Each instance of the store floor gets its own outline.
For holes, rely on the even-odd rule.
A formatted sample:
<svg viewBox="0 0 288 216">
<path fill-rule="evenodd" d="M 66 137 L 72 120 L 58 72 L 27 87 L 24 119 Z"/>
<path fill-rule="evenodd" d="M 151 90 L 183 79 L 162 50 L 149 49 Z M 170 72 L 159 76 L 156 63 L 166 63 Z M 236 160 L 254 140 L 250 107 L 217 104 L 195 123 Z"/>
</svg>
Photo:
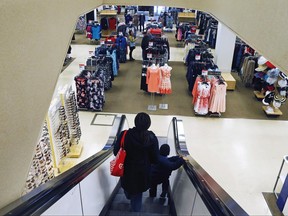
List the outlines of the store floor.
<svg viewBox="0 0 288 216">
<path fill-rule="evenodd" d="M 288 122 L 280 120 L 272 121 L 269 119 L 265 120 L 238 118 L 223 118 L 195 117 L 192 115 L 181 115 L 173 113 L 171 109 L 171 113 L 163 115 L 149 112 L 152 118 L 152 124 L 150 129 L 154 131 L 158 137 L 167 135 L 169 124 L 174 115 L 183 120 L 188 149 L 191 155 L 216 181 L 231 197 L 235 199 L 246 212 L 250 215 L 271 215 L 268 207 L 261 192 L 272 192 L 273 187 L 284 155 L 288 150 L 287 140 L 286 133 L 287 135 Z M 111 126 L 90 125 L 96 114 L 103 115 L 107 115 L 121 113 L 126 114 L 129 122 L 129 126 L 132 127 L 135 113 L 125 112 L 105 112 L 105 106 L 103 112 L 94 112 L 80 111 L 80 122 L 83 133 L 81 140 L 84 146 L 82 160 L 100 150 L 103 146 L 111 128 Z M 95 45 L 72 45 L 72 55 L 75 59 L 60 75 L 56 88 L 68 84 L 74 86 L 74 76 L 79 73 L 79 63 L 85 63 L 89 55 L 89 50 L 95 50 Z M 171 48 L 171 61 L 182 61 L 183 50 L 178 48 Z M 130 68 L 139 75 L 141 68 L 141 64 L 133 63 Z M 135 49 L 134 58 L 141 60 L 141 48 Z M 133 106 L 134 102 L 129 100 L 129 98 L 124 98 L 123 102 Z M 136 111 L 148 111 L 146 106 L 140 107 Z M 117 86 L 119 92 L 128 86 Z M 117 104 L 114 110 L 121 109 L 121 104 Z M 119 73 L 124 72 L 121 71 L 123 67 L 121 63 Z M 130 62 L 126 62 L 125 66 L 129 67 Z M 137 94 L 142 91 L 139 88 L 139 92 L 131 92 Z M 141 80 L 136 80 L 139 85 Z"/>
</svg>

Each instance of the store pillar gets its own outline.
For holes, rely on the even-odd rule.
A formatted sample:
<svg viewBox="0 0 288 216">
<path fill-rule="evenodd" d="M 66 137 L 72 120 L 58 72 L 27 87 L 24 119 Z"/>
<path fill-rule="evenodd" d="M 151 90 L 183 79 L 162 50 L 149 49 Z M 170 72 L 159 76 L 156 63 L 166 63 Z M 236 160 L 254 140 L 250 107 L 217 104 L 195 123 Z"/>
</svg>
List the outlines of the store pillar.
<svg viewBox="0 0 288 216">
<path fill-rule="evenodd" d="M 233 32 L 223 24 L 219 22 L 218 23 L 217 38 L 216 42 L 215 55 L 215 61 L 217 65 L 221 72 L 230 72 L 232 68 L 232 64 L 234 51 L 235 48 L 236 34 Z"/>
</svg>

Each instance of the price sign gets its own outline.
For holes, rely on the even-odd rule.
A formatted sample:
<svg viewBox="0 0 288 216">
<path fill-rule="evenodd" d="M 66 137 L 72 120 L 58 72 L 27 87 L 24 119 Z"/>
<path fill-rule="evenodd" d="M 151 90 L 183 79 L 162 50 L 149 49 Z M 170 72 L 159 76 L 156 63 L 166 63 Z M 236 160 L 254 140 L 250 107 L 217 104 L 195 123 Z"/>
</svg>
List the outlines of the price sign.
<svg viewBox="0 0 288 216">
<path fill-rule="evenodd" d="M 153 46 L 153 42 L 149 42 L 149 46 L 152 47 Z"/>
<path fill-rule="evenodd" d="M 80 72 L 84 70 L 85 68 L 85 64 L 79 64 L 79 66 Z"/>
<path fill-rule="evenodd" d="M 201 60 L 201 55 L 195 55 L 195 60 Z"/>
<path fill-rule="evenodd" d="M 152 54 L 150 53 L 148 53 L 147 56 L 148 59 L 151 59 L 152 58 Z"/>
<path fill-rule="evenodd" d="M 94 51 L 89 51 L 89 55 L 93 55 L 94 53 Z"/>
<path fill-rule="evenodd" d="M 202 75 L 208 75 L 208 70 L 202 70 Z"/>
</svg>

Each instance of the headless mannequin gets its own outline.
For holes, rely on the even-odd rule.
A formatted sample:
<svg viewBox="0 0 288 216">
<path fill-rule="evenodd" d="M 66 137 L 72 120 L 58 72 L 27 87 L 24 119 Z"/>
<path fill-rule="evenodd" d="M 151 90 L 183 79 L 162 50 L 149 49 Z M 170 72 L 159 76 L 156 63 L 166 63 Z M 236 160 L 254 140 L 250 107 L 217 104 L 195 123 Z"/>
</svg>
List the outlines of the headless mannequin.
<svg viewBox="0 0 288 216">
<path fill-rule="evenodd" d="M 157 67 L 154 62 L 151 66 L 152 69 L 156 69 Z"/>
</svg>

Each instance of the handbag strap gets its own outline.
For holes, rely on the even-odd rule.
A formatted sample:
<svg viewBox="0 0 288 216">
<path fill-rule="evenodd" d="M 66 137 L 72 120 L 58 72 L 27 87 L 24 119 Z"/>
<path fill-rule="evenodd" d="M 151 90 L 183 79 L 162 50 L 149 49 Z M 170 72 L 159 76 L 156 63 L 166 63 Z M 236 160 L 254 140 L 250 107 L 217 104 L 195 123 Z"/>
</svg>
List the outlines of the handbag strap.
<svg viewBox="0 0 288 216">
<path fill-rule="evenodd" d="M 123 134 L 121 139 L 120 146 L 122 148 L 124 148 L 124 142 L 127 131 L 126 129 Z"/>
</svg>

